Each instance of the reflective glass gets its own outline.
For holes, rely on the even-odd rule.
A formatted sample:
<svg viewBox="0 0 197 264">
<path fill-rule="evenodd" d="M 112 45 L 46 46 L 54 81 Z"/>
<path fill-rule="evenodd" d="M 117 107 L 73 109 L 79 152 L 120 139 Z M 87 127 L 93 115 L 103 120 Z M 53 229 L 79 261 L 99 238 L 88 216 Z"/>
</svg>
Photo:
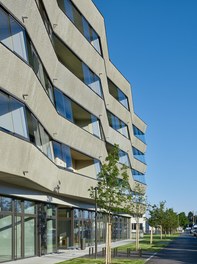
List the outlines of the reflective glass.
<svg viewBox="0 0 197 264">
<path fill-rule="evenodd" d="M 6 211 L 4 212 L 12 211 L 12 199 L 7 197 L 0 197 L 0 211 Z"/>
<path fill-rule="evenodd" d="M 35 218 L 31 217 L 25 217 L 24 220 L 24 253 L 25 257 L 30 257 L 35 255 L 35 251 L 36 233 L 35 234 L 36 227 L 35 222 Z"/>
<path fill-rule="evenodd" d="M 60 144 L 57 142 L 53 141 L 53 145 L 54 157 L 55 162 L 58 166 L 65 167 L 66 167 L 66 163 L 63 159 L 62 153 L 61 144 Z"/>
<path fill-rule="evenodd" d="M 1 92 L 0 93 L 0 127 L 1 127 L 9 131 L 12 131 L 13 133 L 14 129 L 12 119 L 11 111 L 9 107 L 9 97 L 5 94 Z"/>
<path fill-rule="evenodd" d="M 10 15 L 10 25 L 12 38 L 13 44 L 13 50 L 26 61 L 28 62 L 28 58 L 26 42 L 26 35 L 25 31 L 15 19 L 13 19 Z"/>
<path fill-rule="evenodd" d="M 28 133 L 27 129 L 26 116 L 25 106 L 17 100 L 11 97 L 10 98 L 10 107 L 12 115 L 13 124 L 15 133 L 20 135 L 26 138 L 28 138 Z"/>
<path fill-rule="evenodd" d="M 58 113 L 62 115 L 62 116 L 66 118 L 66 109 L 64 100 L 64 96 L 62 92 L 57 89 L 54 90 L 55 94 L 56 108 L 56 109 Z"/>
<path fill-rule="evenodd" d="M 12 215 L 8 215 L 6 216 L 0 215 L 0 262 L 2 262 L 7 261 L 12 259 Z"/>
<path fill-rule="evenodd" d="M 12 50 L 13 50 L 13 45 L 11 36 L 10 27 L 10 23 L 8 14 L 1 8 L 0 9 L 0 41 L 5 45 Z"/>
<path fill-rule="evenodd" d="M 36 207 L 35 202 L 31 201 L 24 201 L 24 213 L 27 214 L 35 214 Z"/>
</svg>

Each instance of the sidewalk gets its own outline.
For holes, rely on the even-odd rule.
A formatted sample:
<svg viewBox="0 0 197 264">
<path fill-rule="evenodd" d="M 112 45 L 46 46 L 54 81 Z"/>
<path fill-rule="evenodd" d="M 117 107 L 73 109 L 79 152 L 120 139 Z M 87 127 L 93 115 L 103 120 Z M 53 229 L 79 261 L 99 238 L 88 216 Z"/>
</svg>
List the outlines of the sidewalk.
<svg viewBox="0 0 197 264">
<path fill-rule="evenodd" d="M 70 250 L 59 250 L 59 252 L 46 255 L 39 257 L 26 258 L 26 259 L 19 260 L 7 262 L 5 263 L 9 264 L 53 264 L 58 263 L 63 261 L 68 260 L 75 258 L 81 257 L 86 255 L 89 254 L 89 247 L 88 247 L 84 250 L 80 250 L 76 249 Z M 114 242 L 112 244 L 112 248 L 120 246 L 131 243 L 134 243 L 135 240 L 129 240 L 126 240 Z M 98 252 L 102 251 L 102 248 L 105 247 L 105 244 L 100 244 L 102 245 L 98 245 Z"/>
</svg>

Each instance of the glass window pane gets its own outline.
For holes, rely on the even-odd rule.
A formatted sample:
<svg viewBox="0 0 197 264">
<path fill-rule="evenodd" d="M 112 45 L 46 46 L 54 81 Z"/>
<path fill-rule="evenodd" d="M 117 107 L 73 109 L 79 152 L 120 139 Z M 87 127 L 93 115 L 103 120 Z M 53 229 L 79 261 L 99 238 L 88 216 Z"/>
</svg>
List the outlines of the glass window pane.
<svg viewBox="0 0 197 264">
<path fill-rule="evenodd" d="M 99 160 L 95 159 L 94 160 L 94 161 L 95 168 L 96 172 L 97 177 L 100 172 L 101 170 L 101 164 Z"/>
<path fill-rule="evenodd" d="M 92 29 L 91 31 L 92 35 L 92 38 L 91 43 L 100 54 L 101 54 L 101 50 L 99 37 L 97 33 Z"/>
<path fill-rule="evenodd" d="M 36 207 L 35 202 L 31 201 L 24 201 L 24 213 L 29 214 L 35 214 Z"/>
<path fill-rule="evenodd" d="M 50 142 L 50 138 L 49 136 L 41 125 L 39 124 L 40 135 L 41 137 L 42 150 L 52 161 L 53 159 L 53 154 L 52 147 Z"/>
<path fill-rule="evenodd" d="M 11 36 L 9 21 L 9 17 L 7 13 L 2 10 L 4 9 L 0 8 L 0 41 L 5 45 L 12 50 L 13 50 L 13 46 Z"/>
<path fill-rule="evenodd" d="M 64 96 L 62 92 L 56 89 L 54 89 L 55 94 L 56 108 L 57 112 L 62 115 L 62 116 L 66 118 L 66 109 L 64 100 Z"/>
<path fill-rule="evenodd" d="M 0 212 L 6 211 L 4 212 L 12 211 L 12 199 L 7 197 L 0 197 Z"/>
<path fill-rule="evenodd" d="M 47 219 L 47 253 L 51 253 L 55 251 L 56 251 L 56 221 L 54 219 L 50 220 L 52 219 Z"/>
<path fill-rule="evenodd" d="M 92 115 L 91 116 L 92 126 L 93 130 L 92 128 L 93 132 L 93 134 L 100 138 L 101 138 L 100 125 L 99 121 L 96 116 Z"/>
<path fill-rule="evenodd" d="M 85 33 L 83 33 L 86 38 L 89 42 L 91 41 L 90 36 L 90 29 L 89 25 L 87 21 L 83 16 L 82 18 L 83 28 L 83 32 Z"/>
<path fill-rule="evenodd" d="M 61 144 L 57 143 L 58 142 L 53 141 L 53 146 L 54 156 L 54 160 L 56 164 L 57 165 L 62 167 L 66 167 L 66 163 L 63 159 L 62 155 Z"/>
<path fill-rule="evenodd" d="M 13 50 L 19 55 L 26 61 L 28 62 L 27 50 L 26 41 L 26 35 L 25 30 L 21 27 L 19 23 L 17 23 L 10 15 L 10 24 L 12 37 L 13 45 Z"/>
<path fill-rule="evenodd" d="M 71 148 L 65 145 L 62 145 L 63 160 L 65 161 L 66 165 L 67 168 L 73 170 L 72 165 L 72 159 L 70 149 Z"/>
<path fill-rule="evenodd" d="M 66 14 L 72 22 L 74 22 L 73 11 L 73 9 L 72 4 L 70 0 L 64 0 L 64 7 Z"/>
<path fill-rule="evenodd" d="M 25 257 L 35 256 L 35 245 L 36 237 L 35 233 L 36 227 L 35 222 L 35 218 L 29 217 L 25 217 L 24 220 L 24 253 Z"/>
<path fill-rule="evenodd" d="M 64 96 L 64 102 L 66 113 L 66 118 L 72 122 L 73 122 L 73 116 L 72 107 L 72 103 L 70 99 L 68 97 Z"/>
<path fill-rule="evenodd" d="M 25 106 L 23 104 L 11 97 L 10 98 L 10 108 L 11 110 L 14 128 L 14 131 L 15 133 L 25 137 L 26 138 L 28 138 L 28 133 L 27 128 L 26 117 Z"/>
<path fill-rule="evenodd" d="M 30 63 L 35 73 L 43 86 L 44 87 L 46 88 L 45 77 L 45 73 L 43 67 L 39 58 L 32 44 L 31 47 L 31 58 Z"/>
<path fill-rule="evenodd" d="M 0 92 L 0 127 L 1 127 L 9 131 L 12 131 L 13 133 L 14 129 L 12 119 L 11 110 L 9 108 L 9 97 L 5 94 Z"/>
<path fill-rule="evenodd" d="M 12 215 L 5 216 L 1 215 L 0 216 L 0 243 L 1 247 L 0 252 L 0 262 L 2 262 L 7 261 L 12 259 Z"/>
</svg>

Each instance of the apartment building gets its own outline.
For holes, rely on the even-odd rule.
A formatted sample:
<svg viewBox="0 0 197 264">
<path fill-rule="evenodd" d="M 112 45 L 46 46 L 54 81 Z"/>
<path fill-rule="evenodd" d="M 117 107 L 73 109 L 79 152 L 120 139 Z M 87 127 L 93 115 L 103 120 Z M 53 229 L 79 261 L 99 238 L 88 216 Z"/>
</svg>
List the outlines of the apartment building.
<svg viewBox="0 0 197 264">
<path fill-rule="evenodd" d="M 130 84 L 109 59 L 105 28 L 104 19 L 91 0 L 0 0 L 0 262 L 42 255 L 47 253 L 56 252 L 59 248 L 80 247 L 80 241 L 85 238 L 86 247 L 94 244 L 95 222 L 94 201 L 90 199 L 88 190 L 90 186 L 96 186 L 97 178 L 101 165 L 115 144 L 119 144 L 119 162 L 128 166 L 129 180 L 132 189 L 137 182 L 145 186 L 145 176 L 146 164 L 144 158 L 146 147 L 144 136 L 147 125 L 134 113 Z M 122 215 L 113 215 L 113 222 L 112 239 L 117 240 L 129 238 L 131 225 L 130 217 Z M 97 223 L 98 244 L 105 241 L 105 232 L 106 218 L 104 214 L 98 212 Z"/>
</svg>

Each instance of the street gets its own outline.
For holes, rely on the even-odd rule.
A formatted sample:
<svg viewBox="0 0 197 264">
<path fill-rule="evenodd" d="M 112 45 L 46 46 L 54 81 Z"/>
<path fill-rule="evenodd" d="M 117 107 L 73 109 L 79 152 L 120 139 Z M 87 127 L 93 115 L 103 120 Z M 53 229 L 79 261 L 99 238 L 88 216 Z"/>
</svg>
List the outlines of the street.
<svg viewBox="0 0 197 264">
<path fill-rule="evenodd" d="M 158 253 L 151 259 L 145 264 L 197 264 L 197 238 L 196 238 L 188 233 L 182 233 L 181 236 L 176 239 L 166 248 L 162 250 Z"/>
</svg>

